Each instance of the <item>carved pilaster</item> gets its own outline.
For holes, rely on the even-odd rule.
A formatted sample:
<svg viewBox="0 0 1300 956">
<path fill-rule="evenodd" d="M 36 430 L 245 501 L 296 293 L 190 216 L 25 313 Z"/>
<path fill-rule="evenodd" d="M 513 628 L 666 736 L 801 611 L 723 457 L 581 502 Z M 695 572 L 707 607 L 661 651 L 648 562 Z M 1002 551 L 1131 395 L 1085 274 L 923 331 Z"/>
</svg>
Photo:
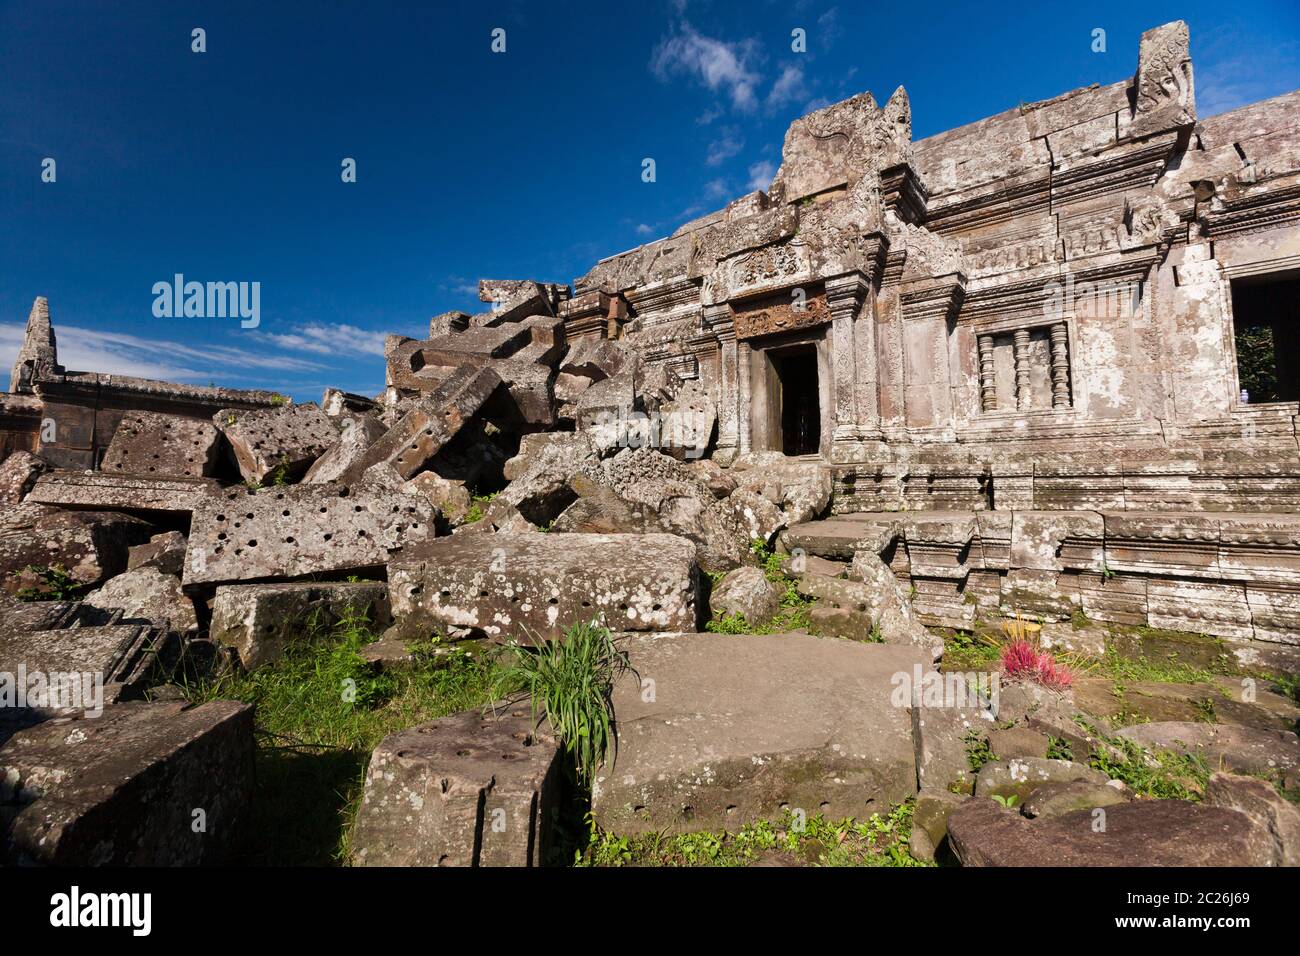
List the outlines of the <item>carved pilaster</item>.
<svg viewBox="0 0 1300 956">
<path fill-rule="evenodd" d="M 1052 403 L 1054 408 L 1070 407 L 1069 357 L 1068 350 L 1067 328 L 1064 322 L 1053 324 L 1050 331 L 1052 391 Z"/>
<path fill-rule="evenodd" d="M 858 334 L 874 334 L 869 322 L 864 329 L 857 322 L 858 313 L 870 289 L 868 277 L 859 272 L 854 272 L 828 279 L 825 285 L 827 302 L 831 315 L 831 360 L 833 380 L 832 387 L 834 414 L 833 442 L 856 442 L 859 436 L 859 423 L 856 397 L 860 384 L 860 373 L 867 371 L 858 369 L 857 356 Z M 874 354 L 874 340 L 870 350 L 865 354 Z"/>
<path fill-rule="evenodd" d="M 998 405 L 996 388 L 994 358 L 994 341 L 992 335 L 979 335 L 978 341 L 981 405 L 982 411 L 988 412 L 996 411 Z"/>
<path fill-rule="evenodd" d="M 1021 328 L 1014 332 L 1014 360 L 1016 399 L 1018 410 L 1028 410 L 1032 404 L 1030 381 L 1029 338 L 1029 330 Z"/>
<path fill-rule="evenodd" d="M 724 464 L 729 464 L 740 451 L 739 423 L 744 414 L 740 393 L 738 347 L 730 307 L 725 304 L 703 307 L 703 327 L 714 334 L 718 343 L 719 361 L 718 437 L 714 457 Z"/>
</svg>

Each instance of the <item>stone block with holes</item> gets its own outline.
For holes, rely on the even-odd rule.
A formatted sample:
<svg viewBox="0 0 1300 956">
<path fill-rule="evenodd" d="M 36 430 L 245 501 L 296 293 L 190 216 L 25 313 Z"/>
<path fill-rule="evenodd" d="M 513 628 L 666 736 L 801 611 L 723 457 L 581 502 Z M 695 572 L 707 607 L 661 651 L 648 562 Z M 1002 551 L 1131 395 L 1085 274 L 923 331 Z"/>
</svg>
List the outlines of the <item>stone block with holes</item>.
<svg viewBox="0 0 1300 956">
<path fill-rule="evenodd" d="M 124 416 L 112 438 L 101 465 L 103 471 L 138 475 L 201 478 L 212 474 L 221 440 L 221 433 L 211 421 L 147 412 L 132 412 Z"/>
<path fill-rule="evenodd" d="M 326 631 L 346 616 L 361 617 L 377 630 L 386 627 L 390 621 L 387 587 L 383 582 L 292 582 L 268 584 L 228 585 L 218 588 L 212 605 L 211 638 L 233 649 L 243 667 L 248 670 L 279 659 L 291 641 L 310 638 Z"/>
<path fill-rule="evenodd" d="M 389 485 L 366 481 L 353 484 L 330 484 L 265 487 L 256 491 L 241 487 L 230 488 L 203 500 L 194 512 L 186 552 L 184 582 L 186 586 L 230 583 L 341 572 L 379 572 L 397 548 L 414 545 L 435 534 L 436 509 L 422 495 L 397 492 Z"/>
<path fill-rule="evenodd" d="M 552 822 L 559 808 L 561 779 L 558 747 L 553 737 L 534 728 L 529 704 L 466 711 L 387 736 L 374 751 L 367 771 L 363 800 L 352 835 L 353 860 L 355 864 L 373 866 L 536 866 L 545 864 Z"/>
<path fill-rule="evenodd" d="M 687 539 L 670 534 L 497 534 L 457 534 L 406 549 L 388 565 L 391 606 L 402 634 L 417 637 L 421 626 L 430 632 L 462 629 L 496 639 L 531 643 L 561 635 L 569 626 L 596 619 L 619 631 L 696 630 L 700 599 L 695 545 Z"/>
</svg>

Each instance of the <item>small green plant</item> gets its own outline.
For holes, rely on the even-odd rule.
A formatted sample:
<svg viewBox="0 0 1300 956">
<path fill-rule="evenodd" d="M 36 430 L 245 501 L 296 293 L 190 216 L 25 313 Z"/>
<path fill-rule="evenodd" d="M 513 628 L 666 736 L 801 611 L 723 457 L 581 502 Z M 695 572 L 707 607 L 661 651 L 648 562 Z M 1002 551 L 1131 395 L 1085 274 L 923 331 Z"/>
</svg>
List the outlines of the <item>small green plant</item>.
<svg viewBox="0 0 1300 956">
<path fill-rule="evenodd" d="M 283 406 L 290 403 L 290 399 L 288 396 L 277 393 L 272 395 L 270 402 L 272 406 Z"/>
<path fill-rule="evenodd" d="M 11 573 L 11 577 L 19 582 L 35 580 L 18 588 L 13 594 L 17 600 L 28 602 L 52 600 L 57 601 L 75 600 L 83 589 L 84 585 L 72 577 L 65 566 L 60 563 L 49 566 L 28 565 L 21 571 Z"/>
<path fill-rule="evenodd" d="M 589 786 L 597 769 L 617 744 L 614 730 L 612 696 L 615 683 L 631 667 L 626 654 L 618 649 L 608 628 L 593 622 L 571 626 L 563 638 L 528 647 L 512 643 L 509 648 L 514 663 L 505 669 L 504 680 L 520 685 L 530 693 L 535 723 L 544 714 L 566 751 L 574 756 L 578 781 Z"/>
<path fill-rule="evenodd" d="M 987 737 L 982 735 L 979 730 L 971 730 L 963 738 L 965 745 L 969 766 L 972 771 L 977 772 L 987 763 L 996 759 Z"/>
<path fill-rule="evenodd" d="M 1014 794 L 1007 796 L 996 794 L 992 794 L 992 799 L 999 803 L 1003 808 L 1008 809 L 1015 807 L 1019 803 L 1020 797 Z"/>
<path fill-rule="evenodd" d="M 1070 761 L 1074 760 L 1072 748 L 1068 740 L 1062 737 L 1052 736 L 1049 739 L 1049 746 L 1047 752 L 1047 758 Z"/>
<path fill-rule="evenodd" d="M 1084 610 L 1080 607 L 1076 607 L 1072 613 L 1070 622 L 1073 630 L 1082 630 L 1087 628 L 1091 622 Z"/>
<path fill-rule="evenodd" d="M 1103 581 L 1109 581 L 1115 576 L 1114 572 L 1105 564 L 1103 563 L 1101 573 Z"/>
<path fill-rule="evenodd" d="M 472 495 L 471 504 L 466 513 L 463 524 L 474 523 L 483 519 L 486 514 L 486 506 L 492 502 L 499 492 Z"/>
</svg>

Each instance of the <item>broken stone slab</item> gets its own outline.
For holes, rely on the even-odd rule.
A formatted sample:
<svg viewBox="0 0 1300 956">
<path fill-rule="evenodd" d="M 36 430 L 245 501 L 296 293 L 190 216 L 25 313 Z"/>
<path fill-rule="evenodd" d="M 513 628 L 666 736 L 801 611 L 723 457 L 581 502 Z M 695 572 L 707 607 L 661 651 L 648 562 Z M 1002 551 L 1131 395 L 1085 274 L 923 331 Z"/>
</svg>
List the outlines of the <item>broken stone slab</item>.
<svg viewBox="0 0 1300 956">
<path fill-rule="evenodd" d="M 387 430 L 377 412 L 362 415 L 338 416 L 339 436 L 337 441 L 312 463 L 302 478 L 303 483 L 325 483 L 340 480 L 344 474 L 364 456 L 369 449 Z"/>
<path fill-rule="evenodd" d="M 85 598 L 85 604 L 106 610 L 119 610 L 123 612 L 122 621 L 129 623 L 149 623 L 183 633 L 198 631 L 198 620 L 193 600 L 182 591 L 180 577 L 151 566 L 130 570 L 115 576 Z"/>
<path fill-rule="evenodd" d="M 846 580 L 807 573 L 798 579 L 795 585 L 800 594 L 818 599 L 820 608 L 837 609 L 846 613 L 835 615 L 818 615 L 821 623 L 852 639 L 865 640 L 876 634 L 884 643 L 915 646 L 927 649 L 935 660 L 943 653 L 942 640 L 929 632 L 919 622 L 904 615 L 903 610 L 905 599 L 891 592 L 895 586 L 891 573 L 888 588 L 875 587 L 853 580 Z M 856 636 L 864 624 L 866 629 Z"/>
<path fill-rule="evenodd" d="M 314 462 L 339 439 L 339 431 L 335 422 L 313 403 L 254 410 L 224 409 L 213 415 L 213 422 L 228 441 L 243 479 L 254 484 L 291 482 L 301 477 Z"/>
<path fill-rule="evenodd" d="M 1038 637 L 1043 650 L 1059 650 L 1098 659 L 1105 657 L 1107 643 L 1107 629 L 1094 623 L 1078 629 L 1069 623 L 1048 623 L 1043 624 Z"/>
<path fill-rule="evenodd" d="M 243 837 L 251 809 L 254 751 L 252 706 L 234 701 L 214 701 L 191 707 L 181 702 L 113 704 L 97 717 L 55 718 L 16 733 L 0 750 L 0 806 L 4 815 L 3 862 L 13 865 L 98 866 L 175 866 L 229 862 Z"/>
<path fill-rule="evenodd" d="M 987 682 L 982 694 L 977 681 L 974 687 L 964 674 L 943 674 L 928 667 L 908 675 L 911 685 L 911 733 L 913 741 L 918 788 L 929 790 L 957 790 L 968 795 L 974 787 L 975 774 L 970 765 L 968 749 L 985 736 L 993 725 L 991 681 Z M 908 686 L 900 681 L 900 688 Z"/>
<path fill-rule="evenodd" d="M 169 531 L 151 537 L 147 543 L 128 548 L 127 571 L 148 567 L 154 567 L 165 573 L 179 576 L 183 572 L 186 537 L 177 531 Z"/>
<path fill-rule="evenodd" d="M 462 482 L 453 481 L 442 477 L 431 471 L 414 476 L 406 485 L 406 490 L 422 495 L 431 505 L 437 509 L 448 524 L 454 527 L 463 523 L 473 504 L 472 497 Z"/>
<path fill-rule="evenodd" d="M 990 730 L 988 734 L 989 748 L 996 757 L 1008 760 L 1012 758 L 1046 758 L 1051 745 L 1050 736 L 1023 726 Z"/>
<path fill-rule="evenodd" d="M 782 594 L 767 578 L 763 571 L 755 567 L 742 567 L 727 573 L 719 583 L 715 585 L 710 596 L 710 608 L 714 614 L 738 614 L 750 625 L 763 625 L 780 612 Z"/>
<path fill-rule="evenodd" d="M 138 518 L 114 513 L 61 511 L 40 505 L 25 503 L 7 509 L 0 517 L 0 592 L 13 593 L 24 585 L 16 579 L 27 568 L 63 568 L 75 583 L 87 586 L 93 585 L 125 569 L 129 547 L 147 541 L 151 525 Z"/>
<path fill-rule="evenodd" d="M 123 417 L 109 444 L 100 466 L 102 471 L 138 475 L 199 478 L 212 476 L 221 445 L 221 433 L 211 421 L 143 411 L 132 411 Z"/>
<path fill-rule="evenodd" d="M 464 366 L 456 370 L 427 396 L 415 401 L 396 423 L 370 446 L 363 455 L 344 472 L 342 481 L 356 481 L 372 466 L 385 462 L 403 479 L 408 480 L 427 467 L 436 454 L 455 437 L 466 424 L 471 421 L 502 386 L 501 377 L 493 369 Z"/>
<path fill-rule="evenodd" d="M 940 789 L 924 789 L 918 793 L 912 818 L 913 824 L 908 843 L 908 850 L 914 858 L 926 862 L 940 860 L 947 861 L 952 855 L 947 843 L 947 818 L 954 810 L 967 800 L 969 796 Z"/>
<path fill-rule="evenodd" d="M 514 639 L 524 644 L 556 637 L 575 624 L 598 620 L 618 630 L 694 630 L 699 612 L 699 575 L 695 563 L 695 545 L 674 535 L 531 534 L 461 534 L 406 549 L 387 566 L 392 613 L 405 634 L 453 628 L 470 629 L 496 639 Z"/>
<path fill-rule="evenodd" d="M 980 770 L 976 778 L 975 797 L 986 797 L 996 795 L 1005 797 L 1018 796 L 1022 801 L 1038 787 L 1046 783 L 1057 783 L 1079 781 L 1104 784 L 1110 779 L 1104 774 L 1090 767 L 1070 761 L 1031 757 L 1019 757 L 1008 760 L 987 762 Z"/>
<path fill-rule="evenodd" d="M 1267 730 L 1290 730 L 1295 727 L 1300 711 L 1277 696 L 1253 688 L 1249 696 L 1237 685 L 1235 698 L 1224 691 L 1232 691 L 1232 683 L 1214 685 L 1147 681 L 1126 682 L 1120 695 L 1113 681 L 1097 678 L 1082 678 L 1075 682 L 1073 689 L 1076 702 L 1081 709 L 1105 719 L 1111 726 L 1120 727 L 1142 722 L 1203 721 L 1212 716 L 1214 724 L 1230 724 Z M 1273 700 L 1272 707 L 1242 699 L 1248 696 Z"/>
<path fill-rule="evenodd" d="M 559 812 L 561 780 L 559 749 L 553 737 L 535 728 L 528 704 L 502 710 L 466 711 L 387 736 L 373 752 L 366 775 L 363 800 L 351 838 L 354 864 L 366 866 L 538 866 L 546 864 L 554 816 Z"/>
<path fill-rule="evenodd" d="M 208 631 L 213 640 L 233 649 L 246 671 L 270 663 L 281 657 L 290 643 L 296 640 L 306 640 L 327 631 L 344 618 L 363 620 L 379 631 L 391 622 L 387 586 L 381 582 L 345 582 L 319 583 L 292 583 L 229 585 L 218 587 L 212 605 L 212 620 Z"/>
<path fill-rule="evenodd" d="M 1205 803 L 1211 806 L 1232 808 L 1246 814 L 1267 830 L 1273 845 L 1273 866 L 1300 867 L 1300 808 L 1279 794 L 1273 786 L 1258 778 L 1215 772 L 1210 778 L 1205 795 Z"/>
<path fill-rule="evenodd" d="M 834 579 L 842 579 L 846 577 L 850 569 L 849 562 L 828 560 L 814 555 L 807 555 L 801 551 L 782 559 L 781 568 L 788 576 L 797 577 L 807 574 L 812 574 Z"/>
<path fill-rule="evenodd" d="M 1140 866 L 1271 866 L 1274 849 L 1266 831 L 1243 812 L 1176 800 L 1145 800 L 1123 803 L 1097 810 L 1082 810 L 1034 821 L 989 799 L 975 798 L 953 811 L 948 818 L 948 840 L 962 866 L 1080 866 L 1103 867 Z M 1096 813 L 1104 813 L 1104 828 L 1096 825 Z"/>
<path fill-rule="evenodd" d="M 413 546 L 436 533 L 436 512 L 424 497 L 414 494 L 405 494 L 378 480 L 353 483 L 302 485 L 253 489 L 232 488 L 204 500 L 194 513 L 187 545 L 184 585 L 220 584 L 338 572 L 367 572 L 382 569 L 398 547 Z"/>
<path fill-rule="evenodd" d="M 637 674 L 626 673 L 612 696 L 619 741 L 616 759 L 599 770 L 593 789 L 592 812 L 601 827 L 621 835 L 657 831 L 731 830 L 756 820 L 779 820 L 787 809 L 835 819 L 881 813 L 917 792 L 909 707 L 896 699 L 894 677 L 930 662 L 913 648 L 858 644 L 803 635 L 637 634 L 619 639 Z"/>
<path fill-rule="evenodd" d="M 1041 784 L 1026 798 L 1021 809 L 1024 816 L 1035 819 L 1060 816 L 1066 813 L 1112 806 L 1132 801 L 1135 797 L 1120 781 L 1114 780 L 1105 783 L 1077 780 L 1065 782 L 1052 782 Z"/>
<path fill-rule="evenodd" d="M 220 484 L 214 479 L 163 476 L 154 477 L 103 472 L 58 470 L 45 473 L 35 483 L 26 501 L 75 509 L 99 509 L 183 514 L 193 511 L 202 499 L 221 490 Z"/>
<path fill-rule="evenodd" d="M 17 674 L 23 671 L 30 675 L 41 673 L 49 681 L 52 675 L 80 675 L 100 684 L 105 702 L 132 696 L 158 680 L 174 663 L 179 646 L 179 634 L 148 624 L 119 622 L 120 615 L 104 615 L 97 608 L 90 624 L 86 622 L 88 605 L 76 604 L 76 610 L 60 619 L 23 624 L 13 620 L 0 624 L 0 673 Z"/>
<path fill-rule="evenodd" d="M 1264 774 L 1275 777 L 1300 767 L 1300 738 L 1290 731 L 1276 731 L 1229 725 L 1219 725 L 1200 722 L 1152 722 L 1121 729 L 1117 735 L 1147 748 L 1168 750 L 1183 754 L 1201 754 L 1214 769 L 1224 769 L 1249 774 Z"/>
<path fill-rule="evenodd" d="M 380 403 L 374 399 L 353 393 L 343 391 L 336 388 L 329 387 L 324 390 L 321 403 L 321 409 L 327 415 L 334 418 L 346 418 L 352 415 L 363 416 L 368 413 L 383 411 Z"/>
<path fill-rule="evenodd" d="M 775 537 L 785 526 L 786 520 L 779 507 L 760 494 L 740 488 L 729 496 L 725 503 L 731 508 L 737 524 L 749 540 L 759 540 L 766 546 L 772 543 Z"/>
<path fill-rule="evenodd" d="M 23 501 L 47 466 L 43 459 L 29 452 L 23 451 L 16 451 L 9 454 L 0 465 L 0 504 L 16 505 Z"/>
</svg>

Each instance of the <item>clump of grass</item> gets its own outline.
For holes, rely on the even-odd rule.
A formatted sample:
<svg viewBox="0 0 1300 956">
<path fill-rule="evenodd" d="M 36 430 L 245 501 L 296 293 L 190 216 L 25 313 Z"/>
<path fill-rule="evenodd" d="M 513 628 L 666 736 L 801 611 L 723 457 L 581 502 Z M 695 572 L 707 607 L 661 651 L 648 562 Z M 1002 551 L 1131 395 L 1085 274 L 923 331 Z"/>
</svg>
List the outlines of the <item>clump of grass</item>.
<svg viewBox="0 0 1300 956">
<path fill-rule="evenodd" d="M 85 588 L 84 584 L 72 577 L 64 565 L 58 563 L 49 566 L 37 565 L 28 565 L 20 571 L 11 572 L 11 576 L 16 582 L 30 581 L 34 582 L 20 587 L 13 594 L 17 600 L 26 602 L 75 600 Z"/>
<path fill-rule="evenodd" d="M 781 566 L 782 556 L 771 551 L 761 539 L 752 539 L 750 547 L 751 553 L 768 581 L 778 587 L 782 592 L 779 612 L 769 621 L 759 624 L 750 623 L 739 613 L 717 615 L 704 626 L 706 631 L 724 634 L 768 634 L 781 633 L 806 628 L 809 624 L 808 612 L 814 601 L 798 593 L 795 580 L 787 575 Z M 723 572 L 709 572 L 710 581 L 715 586 L 726 576 Z"/>
<path fill-rule="evenodd" d="M 631 668 L 626 653 L 618 649 L 608 628 L 593 622 L 571 626 L 563 638 L 528 647 L 512 644 L 509 648 L 514 662 L 502 672 L 503 681 L 526 689 L 531 697 L 534 722 L 544 714 L 566 751 L 573 755 L 579 783 L 588 787 L 598 768 L 616 747 L 612 695 L 616 681 Z"/>
<path fill-rule="evenodd" d="M 292 642 L 281 659 L 250 672 L 235 672 L 185 687 L 194 702 L 221 699 L 239 700 L 256 706 L 256 788 L 250 838 L 244 863 L 283 865 L 325 865 L 343 862 L 348 858 L 348 832 L 362 797 L 365 767 L 375 746 L 387 735 L 456 712 L 486 706 L 501 687 L 501 671 L 493 664 L 462 653 L 437 662 L 418 658 L 412 667 L 377 674 L 359 655 L 360 648 L 377 639 L 363 610 L 355 609 L 331 626 L 308 624 L 302 640 Z"/>
<path fill-rule="evenodd" d="M 674 835 L 658 831 L 638 837 L 618 835 L 592 825 L 590 843 L 575 862 L 581 866 L 611 866 L 640 865 L 686 867 L 714 866 L 723 867 L 746 866 L 767 855 L 789 857 L 792 862 L 824 866 L 927 866 L 911 856 L 908 845 L 914 804 L 908 801 L 893 808 L 888 814 L 874 814 L 863 822 L 852 819 L 829 821 L 819 814 L 804 821 L 789 810 L 779 822 L 757 821 L 733 831 L 708 831 Z"/>
<path fill-rule="evenodd" d="M 463 522 L 465 524 L 473 523 L 482 520 L 486 514 L 486 506 L 490 504 L 500 492 L 493 492 L 486 494 L 476 494 L 471 496 L 471 504 L 465 515 Z"/>
<path fill-rule="evenodd" d="M 1185 755 L 1158 749 L 1149 751 L 1137 744 L 1124 738 L 1106 736 L 1085 721 L 1076 719 L 1088 732 L 1109 744 L 1112 750 L 1102 747 L 1096 748 L 1089 758 L 1089 765 L 1115 779 L 1121 780 L 1139 797 L 1199 801 L 1207 785 L 1211 770 L 1203 758 L 1193 754 Z"/>
</svg>

